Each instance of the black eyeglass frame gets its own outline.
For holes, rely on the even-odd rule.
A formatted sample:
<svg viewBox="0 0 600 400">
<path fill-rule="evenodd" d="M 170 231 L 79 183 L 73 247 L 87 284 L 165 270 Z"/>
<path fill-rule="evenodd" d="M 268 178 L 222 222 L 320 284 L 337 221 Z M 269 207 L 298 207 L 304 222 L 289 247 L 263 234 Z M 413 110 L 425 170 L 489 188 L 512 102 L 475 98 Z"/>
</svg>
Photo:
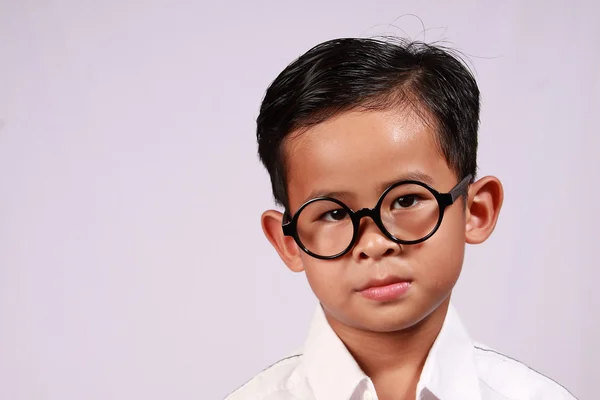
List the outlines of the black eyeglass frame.
<svg viewBox="0 0 600 400">
<path fill-rule="evenodd" d="M 441 225 L 443 218 L 445 209 L 451 205 L 461 196 L 472 179 L 472 175 L 469 174 L 447 193 L 440 193 L 423 182 L 412 180 L 398 182 L 390 186 L 381 194 L 375 207 L 371 208 L 363 208 L 357 211 L 354 211 L 341 201 L 337 199 L 324 196 L 311 199 L 302 205 L 296 212 L 289 222 L 282 224 L 282 229 L 285 236 L 291 236 L 302 250 L 309 255 L 315 258 L 325 260 L 329 260 L 341 257 L 350 251 L 354 246 L 358 237 L 360 222 L 363 217 L 370 217 L 375 223 L 383 234 L 392 241 L 398 244 L 409 245 L 421 243 L 425 241 L 435 234 Z M 381 206 L 385 197 L 390 191 L 399 186 L 407 184 L 413 184 L 423 187 L 432 193 L 438 203 L 439 211 L 439 215 L 437 223 L 430 233 L 420 239 L 407 241 L 397 238 L 386 229 L 381 219 Z M 312 252 L 304 246 L 298 235 L 297 226 L 298 219 L 303 209 L 315 202 L 324 200 L 332 201 L 337 204 L 346 211 L 351 219 L 353 226 L 353 236 L 347 248 L 337 254 L 330 256 L 323 256 Z"/>
</svg>

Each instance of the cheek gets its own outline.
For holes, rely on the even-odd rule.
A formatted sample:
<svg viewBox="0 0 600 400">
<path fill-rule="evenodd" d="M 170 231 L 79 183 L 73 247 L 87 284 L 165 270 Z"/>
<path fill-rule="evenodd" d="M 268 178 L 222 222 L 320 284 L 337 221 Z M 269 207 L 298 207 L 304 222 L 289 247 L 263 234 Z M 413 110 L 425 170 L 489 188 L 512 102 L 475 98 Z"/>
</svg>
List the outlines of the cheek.
<svg viewBox="0 0 600 400">
<path fill-rule="evenodd" d="M 304 257 L 303 260 L 306 276 L 313 292 L 320 301 L 325 304 L 331 306 L 342 302 L 348 287 L 345 269 L 339 260 L 335 261 L 329 260 L 320 260 L 307 256 L 308 258 Z"/>
<path fill-rule="evenodd" d="M 423 248 L 419 251 L 423 257 L 420 261 L 421 269 L 420 277 L 427 282 L 427 286 L 434 290 L 447 290 L 452 288 L 456 282 L 461 272 L 464 257 L 465 239 L 465 221 L 460 209 L 457 211 L 449 212 L 444 217 L 443 223 L 435 234 L 423 244 Z"/>
</svg>

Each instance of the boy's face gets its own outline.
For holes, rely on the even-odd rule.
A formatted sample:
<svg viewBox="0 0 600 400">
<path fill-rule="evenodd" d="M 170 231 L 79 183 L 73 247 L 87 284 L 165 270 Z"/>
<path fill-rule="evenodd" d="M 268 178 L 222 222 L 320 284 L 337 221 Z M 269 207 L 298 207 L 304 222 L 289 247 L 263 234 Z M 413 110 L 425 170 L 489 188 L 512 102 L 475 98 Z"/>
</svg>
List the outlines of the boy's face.
<svg viewBox="0 0 600 400">
<path fill-rule="evenodd" d="M 443 220 L 437 232 L 426 241 L 415 245 L 400 245 L 388 239 L 370 218 L 362 218 L 358 238 L 353 249 L 342 257 L 331 260 L 321 260 L 310 256 L 299 249 L 292 238 L 272 234 L 270 239 L 291 269 L 297 271 L 305 271 L 311 287 L 329 318 L 351 327 L 369 331 L 388 332 L 403 330 L 419 323 L 447 300 L 460 274 L 464 255 L 466 224 L 464 197 L 460 198 L 445 210 Z M 440 192 L 449 192 L 460 180 L 449 167 L 436 142 L 434 127 L 424 123 L 410 109 L 400 110 L 360 112 L 345 112 L 287 140 L 284 148 L 287 162 L 288 196 L 292 215 L 315 193 L 341 192 L 337 198 L 354 210 L 374 207 L 386 184 L 404 180 L 418 173 L 429 177 L 431 187 Z M 360 292 L 373 280 L 384 280 L 390 278 L 410 283 L 408 290 L 391 300 L 372 299 Z M 279 232 L 276 227 L 274 222 L 272 231 Z"/>
</svg>

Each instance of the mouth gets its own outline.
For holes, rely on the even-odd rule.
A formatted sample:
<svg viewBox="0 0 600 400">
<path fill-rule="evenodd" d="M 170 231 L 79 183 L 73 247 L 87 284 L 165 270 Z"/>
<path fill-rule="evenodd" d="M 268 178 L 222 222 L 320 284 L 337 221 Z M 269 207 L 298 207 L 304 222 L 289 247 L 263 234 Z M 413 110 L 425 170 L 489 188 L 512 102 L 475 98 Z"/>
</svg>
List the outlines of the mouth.
<svg viewBox="0 0 600 400">
<path fill-rule="evenodd" d="M 361 288 L 358 291 L 362 296 L 368 299 L 382 302 L 396 300 L 408 292 L 412 285 L 412 281 L 397 277 L 389 277 L 384 279 L 375 279 L 371 280 Z"/>
</svg>

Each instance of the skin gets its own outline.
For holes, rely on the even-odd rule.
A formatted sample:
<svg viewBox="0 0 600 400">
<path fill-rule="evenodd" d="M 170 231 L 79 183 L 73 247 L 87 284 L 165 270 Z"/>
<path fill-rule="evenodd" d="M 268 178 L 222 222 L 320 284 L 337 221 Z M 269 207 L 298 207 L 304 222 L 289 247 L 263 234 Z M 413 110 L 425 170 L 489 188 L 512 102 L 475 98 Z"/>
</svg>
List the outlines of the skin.
<svg viewBox="0 0 600 400">
<path fill-rule="evenodd" d="M 463 262 L 465 243 L 476 244 L 485 241 L 494 229 L 503 200 L 502 185 L 496 177 L 487 176 L 469 186 L 467 200 L 462 197 L 446 210 L 439 230 L 425 242 L 415 245 L 399 245 L 385 237 L 370 218 L 361 220 L 359 238 L 353 249 L 341 258 L 330 260 L 319 260 L 304 253 L 291 238 L 283 235 L 281 228 L 283 215 L 275 210 L 266 211 L 262 216 L 263 231 L 288 268 L 295 272 L 304 272 L 313 291 L 320 302 L 331 326 L 375 385 L 378 396 L 382 400 L 396 398 L 414 399 L 418 380 L 427 355 L 441 328 L 449 305 L 452 290 L 460 274 Z M 288 171 L 288 195 L 292 214 L 316 192 L 345 192 L 337 197 L 354 210 L 374 206 L 388 183 L 404 180 L 413 173 L 425 174 L 431 180 L 430 186 L 441 192 L 448 192 L 460 181 L 447 163 L 436 142 L 435 124 L 426 124 L 409 108 L 379 111 L 355 111 L 345 112 L 296 135 L 292 134 L 284 144 Z M 391 276 L 401 277 L 411 282 L 409 291 L 394 301 L 380 302 L 365 298 L 359 291 L 371 279 Z"/>
</svg>

